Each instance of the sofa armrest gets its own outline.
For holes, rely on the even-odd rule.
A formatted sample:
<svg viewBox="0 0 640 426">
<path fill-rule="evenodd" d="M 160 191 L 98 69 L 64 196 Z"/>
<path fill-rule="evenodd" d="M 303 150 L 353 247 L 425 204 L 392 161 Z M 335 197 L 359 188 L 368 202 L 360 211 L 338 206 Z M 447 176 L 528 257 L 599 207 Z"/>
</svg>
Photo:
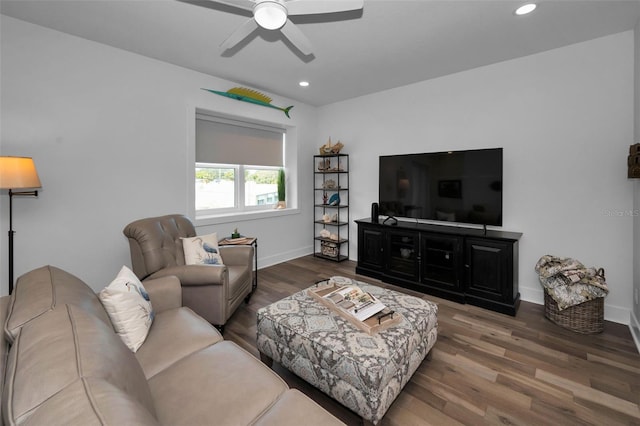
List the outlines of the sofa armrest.
<svg viewBox="0 0 640 426">
<path fill-rule="evenodd" d="M 145 279 L 153 279 L 172 275 L 177 277 L 183 286 L 216 285 L 221 285 L 228 281 L 228 273 L 227 268 L 223 265 L 183 265 L 165 268 L 160 270 Z"/>
<path fill-rule="evenodd" d="M 3 396 L 3 391 L 5 372 L 7 361 L 9 349 L 9 345 L 4 335 L 4 331 L 0 329 L 0 402 Z M 0 298 L 0 324 L 4 325 L 8 314 L 8 305 L 10 300 L 10 296 L 4 296 Z M 0 423 L 2 422 L 2 418 L 0 418 Z"/>
<path fill-rule="evenodd" d="M 145 280 L 143 284 L 149 295 L 153 309 L 157 312 L 161 312 L 170 309 L 182 307 L 182 291 L 179 279 L 175 276 L 167 276 L 165 277 Z"/>
<path fill-rule="evenodd" d="M 252 265 L 254 257 L 254 246 L 238 245 L 236 246 L 225 246 L 219 247 L 221 256 L 225 265 Z"/>
</svg>

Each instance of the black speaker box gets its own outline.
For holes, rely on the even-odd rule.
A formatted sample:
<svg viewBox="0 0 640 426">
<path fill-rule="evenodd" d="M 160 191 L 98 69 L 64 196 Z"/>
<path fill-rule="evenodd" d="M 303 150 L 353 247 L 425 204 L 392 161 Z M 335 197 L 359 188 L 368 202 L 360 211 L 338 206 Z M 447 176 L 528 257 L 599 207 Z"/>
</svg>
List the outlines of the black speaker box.
<svg viewBox="0 0 640 426">
<path fill-rule="evenodd" d="M 379 208 L 378 203 L 373 202 L 371 206 L 371 219 L 372 223 L 378 223 L 379 221 Z"/>
</svg>

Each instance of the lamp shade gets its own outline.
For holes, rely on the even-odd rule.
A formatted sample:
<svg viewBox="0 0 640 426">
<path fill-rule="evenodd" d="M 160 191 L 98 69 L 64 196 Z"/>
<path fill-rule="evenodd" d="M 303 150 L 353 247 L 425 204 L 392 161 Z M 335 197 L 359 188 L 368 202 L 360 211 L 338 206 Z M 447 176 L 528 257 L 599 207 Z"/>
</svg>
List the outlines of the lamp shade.
<svg viewBox="0 0 640 426">
<path fill-rule="evenodd" d="M 29 157 L 0 156 L 0 189 L 42 188 L 33 159 Z"/>
</svg>

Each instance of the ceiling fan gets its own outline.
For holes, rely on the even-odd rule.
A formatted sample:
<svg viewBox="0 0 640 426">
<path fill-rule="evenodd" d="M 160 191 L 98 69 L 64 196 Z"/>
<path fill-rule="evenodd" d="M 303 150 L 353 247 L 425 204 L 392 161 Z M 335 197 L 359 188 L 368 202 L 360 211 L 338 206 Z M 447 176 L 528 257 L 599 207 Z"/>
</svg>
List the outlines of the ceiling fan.
<svg viewBox="0 0 640 426">
<path fill-rule="evenodd" d="M 272 31 L 278 30 L 304 55 L 312 55 L 312 48 L 311 43 L 298 27 L 289 20 L 290 16 L 317 14 L 327 14 L 362 9 L 365 0 L 232 0 L 210 0 L 212 1 L 244 10 L 253 11 L 253 17 L 247 21 L 232 33 L 220 46 L 224 50 L 230 49 L 246 38 L 254 31 L 260 27 Z"/>
</svg>

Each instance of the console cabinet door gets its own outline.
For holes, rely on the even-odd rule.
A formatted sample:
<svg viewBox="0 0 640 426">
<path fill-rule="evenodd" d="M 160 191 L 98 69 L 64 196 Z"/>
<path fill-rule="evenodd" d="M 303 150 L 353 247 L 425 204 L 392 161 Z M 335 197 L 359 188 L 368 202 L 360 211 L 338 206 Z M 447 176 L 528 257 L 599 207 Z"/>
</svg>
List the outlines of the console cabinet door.
<svg viewBox="0 0 640 426">
<path fill-rule="evenodd" d="M 482 239 L 467 238 L 466 243 L 466 264 L 467 274 L 466 293 L 485 299 L 508 303 L 513 301 L 513 290 L 510 285 L 513 268 L 513 243 Z"/>
<path fill-rule="evenodd" d="M 422 234 L 422 244 L 421 259 L 422 283 L 439 289 L 454 292 L 462 292 L 462 244 L 463 238 L 455 236 L 441 236 L 433 234 Z"/>
<path fill-rule="evenodd" d="M 387 244 L 386 249 L 387 273 L 395 277 L 417 282 L 419 278 L 419 244 L 420 234 L 417 232 L 397 230 L 387 230 Z"/>
<path fill-rule="evenodd" d="M 383 232 L 376 228 L 371 228 L 360 225 L 358 247 L 358 266 L 366 268 L 371 270 L 382 271 L 384 267 L 384 236 Z"/>
</svg>

